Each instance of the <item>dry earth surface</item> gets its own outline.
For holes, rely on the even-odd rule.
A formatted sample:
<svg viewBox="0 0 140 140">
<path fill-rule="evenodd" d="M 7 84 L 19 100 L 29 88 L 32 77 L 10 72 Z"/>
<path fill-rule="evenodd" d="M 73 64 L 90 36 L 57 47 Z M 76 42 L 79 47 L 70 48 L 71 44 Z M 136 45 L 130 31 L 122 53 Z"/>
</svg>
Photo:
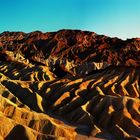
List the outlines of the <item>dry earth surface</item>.
<svg viewBox="0 0 140 140">
<path fill-rule="evenodd" d="M 57 32 L 43 33 L 38 31 L 30 33 L 16 32 L 4 32 L 0 34 L 0 140 L 83 140 L 140 140 L 140 39 L 136 38 L 125 40 L 126 41 L 116 38 L 112 38 L 92 32 L 76 30 L 61 30 Z"/>
</svg>

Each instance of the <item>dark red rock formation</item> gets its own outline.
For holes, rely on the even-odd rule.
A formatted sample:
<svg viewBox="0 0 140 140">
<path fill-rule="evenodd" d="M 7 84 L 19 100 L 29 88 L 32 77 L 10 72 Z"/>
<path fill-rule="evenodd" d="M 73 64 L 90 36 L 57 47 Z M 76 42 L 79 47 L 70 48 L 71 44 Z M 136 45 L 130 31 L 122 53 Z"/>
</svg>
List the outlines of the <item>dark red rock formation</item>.
<svg viewBox="0 0 140 140">
<path fill-rule="evenodd" d="M 139 63 L 140 57 L 140 41 L 138 38 L 134 39 L 129 39 L 125 41 L 117 38 L 112 38 L 94 33 L 85 31 L 75 30 L 61 30 L 57 32 L 44 33 L 40 32 L 34 32 L 26 34 L 21 32 L 5 32 L 0 35 L 0 44 L 3 44 L 2 47 L 7 49 L 5 50 L 21 51 L 26 57 L 30 57 L 40 55 L 37 57 L 50 58 L 48 57 L 53 56 L 57 57 L 62 60 L 68 59 L 70 61 L 74 60 L 75 64 L 86 62 L 84 61 L 91 62 L 106 62 L 109 64 L 115 64 L 115 65 L 119 63 L 121 65 L 134 65 L 127 62 L 131 60 L 136 63 L 133 64 L 135 65 L 140 65 Z"/>
</svg>

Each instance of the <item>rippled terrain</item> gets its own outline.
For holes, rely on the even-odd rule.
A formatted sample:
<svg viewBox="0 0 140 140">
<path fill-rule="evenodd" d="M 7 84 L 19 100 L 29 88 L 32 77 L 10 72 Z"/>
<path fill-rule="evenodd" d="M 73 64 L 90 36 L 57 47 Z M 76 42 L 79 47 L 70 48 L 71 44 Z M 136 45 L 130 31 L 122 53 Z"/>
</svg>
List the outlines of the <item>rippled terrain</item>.
<svg viewBox="0 0 140 140">
<path fill-rule="evenodd" d="M 125 40 L 126 41 L 116 38 L 111 38 L 103 35 L 99 35 L 93 32 L 82 31 L 78 30 L 61 30 L 57 32 L 42 33 L 38 31 L 29 33 L 17 32 L 4 32 L 0 34 L 0 125 L 0 140 L 51 140 L 55 139 L 64 140 L 84 140 L 89 139 L 120 140 L 140 140 L 140 39 L 136 38 Z"/>
</svg>

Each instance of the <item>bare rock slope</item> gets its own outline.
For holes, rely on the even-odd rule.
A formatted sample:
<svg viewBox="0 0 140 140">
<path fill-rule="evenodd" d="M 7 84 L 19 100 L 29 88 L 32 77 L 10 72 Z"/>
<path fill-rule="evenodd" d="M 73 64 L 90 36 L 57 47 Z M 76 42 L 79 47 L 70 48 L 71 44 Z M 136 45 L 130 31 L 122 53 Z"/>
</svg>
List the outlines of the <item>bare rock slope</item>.
<svg viewBox="0 0 140 140">
<path fill-rule="evenodd" d="M 30 33 L 16 32 L 4 32 L 0 34 L 0 125 L 0 140 L 23 140 L 50 140 L 54 139 L 67 140 L 103 139 L 108 140 L 140 140 L 140 39 L 138 38 L 123 40 L 116 38 L 112 38 L 91 32 L 76 30 L 61 30 L 57 32 L 43 33 L 38 31 Z"/>
</svg>

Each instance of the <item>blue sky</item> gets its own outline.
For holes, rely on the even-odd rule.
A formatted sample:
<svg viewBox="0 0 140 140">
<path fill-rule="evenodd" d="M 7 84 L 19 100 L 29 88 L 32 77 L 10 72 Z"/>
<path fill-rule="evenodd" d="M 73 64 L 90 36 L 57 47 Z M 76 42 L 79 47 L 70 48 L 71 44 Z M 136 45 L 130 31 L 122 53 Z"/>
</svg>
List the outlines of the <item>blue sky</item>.
<svg viewBox="0 0 140 140">
<path fill-rule="evenodd" d="M 40 30 L 44 32 L 52 31 L 56 31 L 60 29 L 79 29 L 84 30 L 93 31 L 99 34 L 103 34 L 114 37 L 115 36 L 125 39 L 126 38 L 136 37 L 140 37 L 140 0 L 0 0 L 0 32 L 7 31 L 20 31 L 29 32 L 37 30 Z"/>
</svg>

